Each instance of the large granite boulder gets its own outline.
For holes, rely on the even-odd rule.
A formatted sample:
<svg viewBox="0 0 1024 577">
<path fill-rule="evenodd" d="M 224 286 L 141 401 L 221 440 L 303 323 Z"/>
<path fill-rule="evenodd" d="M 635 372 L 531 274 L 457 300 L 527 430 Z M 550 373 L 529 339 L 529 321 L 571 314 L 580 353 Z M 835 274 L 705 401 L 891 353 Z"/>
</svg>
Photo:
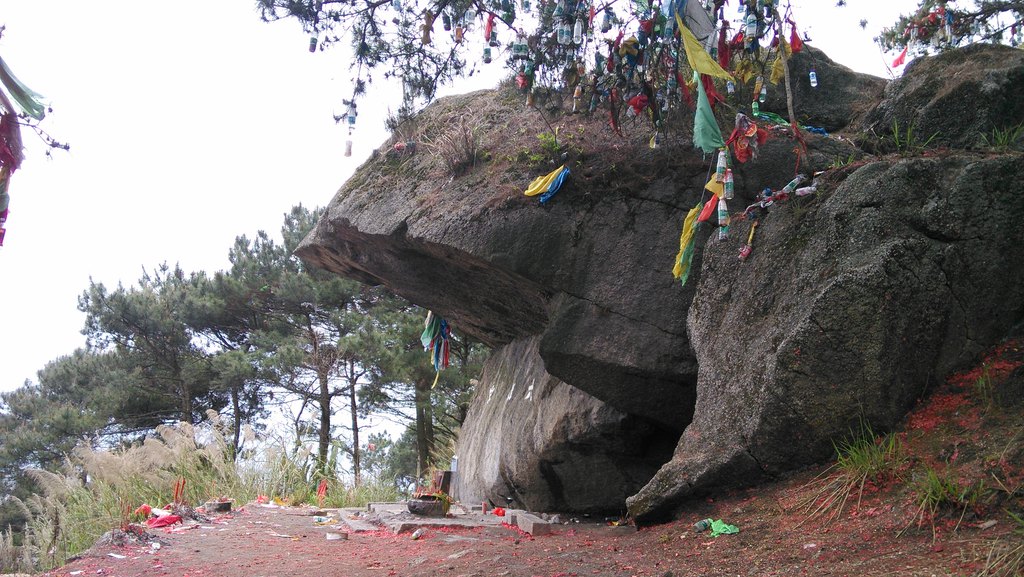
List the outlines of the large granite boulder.
<svg viewBox="0 0 1024 577">
<path fill-rule="evenodd" d="M 630 512 L 641 522 L 666 518 L 683 499 L 709 489 L 746 484 L 829 457 L 834 441 L 865 422 L 880 431 L 893 428 L 921 393 L 1003 337 L 1024 318 L 1024 229 L 1019 222 L 1024 206 L 1018 183 L 1024 178 L 1024 165 L 1017 154 L 993 158 L 958 156 L 879 161 L 851 171 L 838 187 L 823 186 L 816 197 L 798 198 L 771 208 L 756 231 L 753 254 L 743 263 L 736 258 L 746 230 L 725 241 L 710 241 L 705 249 L 701 279 L 689 312 L 689 329 L 700 367 L 694 420 L 684 433 L 673 458 L 642 491 L 629 499 Z"/>
<path fill-rule="evenodd" d="M 862 117 L 878 103 L 887 84 L 887 80 L 870 75 L 856 72 L 831 60 L 825 53 L 806 43 L 803 50 L 789 58 L 791 85 L 793 92 L 794 111 L 800 124 L 823 128 L 829 132 L 840 131 L 857 125 Z M 763 109 L 788 118 L 788 110 L 785 90 L 781 82 L 778 86 L 770 88 Z M 818 87 L 811 86 L 809 76 L 812 69 L 817 73 Z"/>
<path fill-rule="evenodd" d="M 459 469 L 455 474 L 454 496 L 465 503 L 487 502 L 538 511 L 558 511 L 620 513 L 626 498 L 639 490 L 671 455 L 679 435 L 645 419 L 623 413 L 548 374 L 539 355 L 537 336 L 516 341 L 495 352 L 486 364 L 461 433 L 458 449 Z"/>
<path fill-rule="evenodd" d="M 730 239 L 717 242 L 706 228 L 699 237 L 690 282 L 683 288 L 670 275 L 684 215 L 702 197 L 708 162 L 692 150 L 686 133 L 670 133 L 659 149 L 648 149 L 643 125 L 624 123 L 627 140 L 611 134 L 602 120 L 517 110 L 515 93 L 489 91 L 439 100 L 417 118 L 416 154 L 383 152 L 362 166 L 337 195 L 316 228 L 296 251 L 308 263 L 393 290 L 496 348 L 460 438 L 460 496 L 541 509 L 604 510 L 640 485 L 678 439 L 672 458 L 627 503 L 638 522 L 668 518 L 682 501 L 704 490 L 753 482 L 830 456 L 833 441 L 863 420 L 880 431 L 892 427 L 927 386 L 996 341 L 1024 318 L 1019 183 L 1024 177 L 1020 155 L 983 156 L 954 155 L 855 162 L 861 155 L 846 142 L 810 136 L 801 172 L 833 168 L 818 178 L 819 194 L 772 207 L 756 234 L 754 254 L 745 263 L 736 259 L 747 229 L 735 221 Z M 735 213 L 761 189 L 785 185 L 796 165 L 792 142 L 780 138 L 766 144 L 757 160 L 737 168 Z M 802 122 L 843 129 L 869 96 L 852 104 L 859 78 L 843 83 L 809 50 L 820 78 L 820 110 L 802 103 Z M 534 160 L 538 135 L 551 129 L 557 127 L 573 173 L 569 185 L 545 206 L 521 194 L 532 179 L 558 166 Z M 453 179 L 440 160 L 464 129 L 468 110 L 484 155 L 467 174 Z M 904 83 L 905 90 L 941 81 L 942 67 L 934 67 L 931 78 Z M 1020 122 L 1014 104 L 1004 101 L 1000 109 Z M 594 486 L 590 472 L 597 472 L 613 487 Z M 889 90 L 887 102 L 900 102 L 901 93 Z M 632 458 L 630 452 L 649 445 L 652 450 Z"/>
<path fill-rule="evenodd" d="M 572 176 L 570 184 L 547 206 L 522 195 L 531 179 L 557 167 L 517 158 L 525 146 L 535 147 L 547 125 L 538 113 L 511 105 L 500 90 L 447 98 L 426 109 L 418 119 L 423 142 L 414 156 L 379 155 L 360 168 L 334 199 L 316 228 L 296 251 L 305 262 L 387 288 L 447 318 L 457 328 L 495 347 L 539 334 L 539 352 L 548 373 L 625 412 L 652 419 L 679 433 L 688 424 L 695 398 L 696 366 L 686 334 L 686 307 L 694 289 L 681 290 L 670 274 L 678 244 L 681 215 L 699 199 L 708 172 L 701 158 L 678 145 L 635 153 L 601 121 L 569 116 L 556 121 L 570 151 L 587 145 L 585 168 Z M 482 148 L 494 159 L 455 181 L 431 152 L 432 143 L 445 141 L 446 130 L 457 130 L 465 110 L 475 110 Z M 599 139 L 608 143 L 611 161 L 588 144 Z"/>
<path fill-rule="evenodd" d="M 891 83 L 885 90 L 885 97 L 865 118 L 862 129 L 880 139 L 883 151 L 897 133 L 906 139 L 909 129 L 912 142 L 963 148 L 982 146 L 994 129 L 1008 129 L 1019 125 L 1024 119 L 1024 51 L 1004 45 L 976 44 L 963 48 L 944 52 L 936 56 L 919 58 L 908 64 L 903 76 Z"/>
</svg>

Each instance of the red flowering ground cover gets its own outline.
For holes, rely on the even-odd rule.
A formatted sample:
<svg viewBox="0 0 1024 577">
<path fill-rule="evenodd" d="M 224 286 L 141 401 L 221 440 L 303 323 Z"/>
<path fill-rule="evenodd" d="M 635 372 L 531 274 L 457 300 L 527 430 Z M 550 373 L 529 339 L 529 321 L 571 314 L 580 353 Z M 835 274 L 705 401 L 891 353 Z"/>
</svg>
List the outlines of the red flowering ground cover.
<svg viewBox="0 0 1024 577">
<path fill-rule="evenodd" d="M 993 352 L 975 369 L 955 376 L 917 406 L 898 435 L 906 457 L 892 474 L 867 481 L 862 492 L 855 492 L 835 520 L 810 519 L 797 503 L 814 502 L 821 480 L 835 474 L 824 466 L 780 481 L 691 503 L 677 522 L 645 528 L 613 527 L 596 522 L 558 525 L 552 535 L 532 537 L 505 526 L 457 530 L 428 530 L 418 539 L 385 531 L 350 534 L 347 540 L 327 540 L 328 529 L 314 525 L 310 516 L 299 511 L 248 506 L 211 524 L 173 533 L 171 528 L 150 530 L 160 544 L 97 549 L 46 576 L 302 577 L 466 576 L 552 577 L 587 576 L 750 576 L 823 575 L 872 577 L 885 575 L 936 576 L 993 574 L 999 554 L 1024 545 L 1024 524 L 1011 516 L 1024 517 L 1024 423 L 1020 408 L 994 407 L 976 384 L 985 371 L 992 384 L 1007 378 L 1024 359 L 1019 343 L 1011 342 Z M 924 508 L 921 501 L 929 471 L 959 488 L 973 488 L 968 498 Z M 692 523 L 709 516 L 740 527 L 739 534 L 716 536 L 693 530 Z M 1020 566 L 1001 575 L 1024 575 Z"/>
</svg>

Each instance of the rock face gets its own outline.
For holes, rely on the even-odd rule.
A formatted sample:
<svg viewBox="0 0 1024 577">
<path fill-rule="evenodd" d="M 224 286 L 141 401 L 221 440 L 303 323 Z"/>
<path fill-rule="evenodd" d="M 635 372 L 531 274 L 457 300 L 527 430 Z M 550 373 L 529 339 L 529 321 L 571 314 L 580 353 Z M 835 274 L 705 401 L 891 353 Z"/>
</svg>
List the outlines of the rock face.
<svg viewBox="0 0 1024 577">
<path fill-rule="evenodd" d="M 558 166 L 531 159 L 537 136 L 551 128 L 536 113 L 519 111 L 501 90 L 443 99 L 419 115 L 418 132 L 401 136 L 421 142 L 414 156 L 380 153 L 351 178 L 297 252 L 308 263 L 374 284 L 381 284 L 448 319 L 459 329 L 495 347 L 460 437 L 457 490 L 464 501 L 489 500 L 533 509 L 614 510 L 629 494 L 629 511 L 640 523 L 669 517 L 686 498 L 714 488 L 747 484 L 830 456 L 833 441 L 864 421 L 879 431 L 893 427 L 917 396 L 1024 320 L 1024 228 L 1020 224 L 1024 164 L 1017 153 L 986 156 L 959 151 L 929 157 L 856 159 L 865 156 L 847 141 L 810 136 L 800 171 L 820 172 L 818 194 L 778 204 L 763 217 L 748 261 L 736 258 L 749 224 L 734 219 L 730 238 L 719 242 L 706 228 L 699 236 L 690 282 L 683 288 L 670 276 L 684 214 L 701 198 L 709 167 L 682 135 L 669 135 L 660 149 L 649 150 L 640 128 L 627 141 L 611 134 L 600 120 L 569 116 L 555 119 L 573 173 L 570 184 L 546 206 L 521 195 L 531 179 Z M 800 103 L 802 121 L 832 129 L 850 126 L 878 83 L 828 66 L 818 51 L 806 51 L 819 76 L 818 107 Z M 780 188 L 793 176 L 793 143 L 778 138 L 765 145 L 756 161 L 737 167 L 733 218 L 764 187 Z M 907 111 L 926 87 L 933 88 L 936 115 L 943 104 L 945 69 L 922 60 L 868 117 L 877 127 Z M 466 110 L 472 110 L 481 147 L 490 157 L 454 180 L 439 160 Z M 1019 64 L 1002 71 L 1003 60 L 975 76 L 1006 80 L 970 84 L 989 96 L 1010 126 L 1024 120 L 1024 111 L 1008 97 L 1023 90 Z M 798 101 L 807 70 L 799 56 L 794 62 Z M 992 59 L 986 50 L 963 54 L 980 69 Z M 918 121 L 933 122 L 928 104 Z M 966 124 L 992 121 L 965 114 Z"/>
<path fill-rule="evenodd" d="M 906 135 L 907 129 L 912 130 L 911 138 L 923 142 L 933 138 L 933 143 L 959 148 L 969 148 L 984 144 L 984 138 L 995 129 L 1004 129 L 1015 126 L 1024 118 L 1024 100 L 1020 92 L 1024 82 L 1024 51 L 1001 45 L 978 44 L 946 52 L 934 57 L 920 58 L 911 62 L 902 77 L 894 81 L 886 88 L 885 97 L 865 118 L 864 130 L 881 138 L 891 138 L 895 131 Z"/>
<path fill-rule="evenodd" d="M 680 434 L 692 415 L 697 369 L 686 334 L 686 306 L 694 289 L 681 290 L 670 273 L 678 246 L 680 213 L 694 204 L 706 180 L 706 168 L 697 156 L 674 157 L 671 148 L 628 157 L 631 167 L 606 166 L 574 176 L 574 185 L 545 207 L 521 193 L 539 170 L 517 162 L 492 171 L 493 164 L 454 182 L 438 168 L 435 157 L 425 153 L 397 160 L 384 155 L 367 163 L 339 193 L 314 231 L 297 252 L 303 259 L 320 267 L 375 284 L 384 284 L 409 300 L 443 315 L 457 328 L 495 347 L 539 334 L 539 352 L 548 373 L 628 413 L 652 419 Z M 525 144 L 534 145 L 546 125 L 535 113 L 515 111 L 515 107 L 495 102 L 494 91 L 444 99 L 423 113 L 422 125 L 445 126 L 465 109 L 476 109 L 490 126 L 485 147 L 502 160 L 518 151 L 508 149 L 509 131 L 521 130 Z M 608 134 L 602 123 L 588 126 L 577 123 L 565 132 L 593 130 Z M 587 181 L 600 181 L 591 189 Z"/>
<path fill-rule="evenodd" d="M 752 256 L 741 265 L 736 258 L 742 239 L 707 243 L 700 284 L 690 309 L 689 329 L 700 366 L 696 412 L 672 459 L 641 492 L 629 500 L 630 511 L 638 520 L 654 520 L 693 493 L 773 475 L 829 457 L 833 442 L 866 421 L 877 430 L 893 428 L 921 393 L 1004 336 L 1024 317 L 1024 253 L 1017 249 L 1024 241 L 1024 230 L 1015 217 L 1024 211 L 1024 198 L 1016 192 L 1024 167 L 1017 156 L 991 158 L 952 155 L 942 158 L 916 158 L 871 163 L 852 171 L 837 189 L 772 208 L 758 228 Z"/>
<path fill-rule="evenodd" d="M 802 51 L 792 56 L 789 62 L 794 108 L 798 122 L 804 125 L 824 128 L 830 132 L 836 132 L 858 124 L 859 120 L 880 100 L 887 83 L 884 79 L 856 72 L 831 60 L 825 53 L 806 43 Z M 789 118 L 784 86 L 781 82 L 777 87 L 770 87 L 763 109 Z M 809 73 L 813 67 L 819 83 L 817 87 L 811 87 Z"/>
<path fill-rule="evenodd" d="M 639 490 L 671 455 L 678 435 L 642 418 L 630 416 L 547 374 L 538 352 L 538 340 L 535 336 L 503 347 L 488 360 L 461 433 L 459 446 L 460 468 L 456 473 L 454 496 L 465 503 L 487 502 L 538 511 L 562 511 L 619 513 L 626 498 Z"/>
</svg>

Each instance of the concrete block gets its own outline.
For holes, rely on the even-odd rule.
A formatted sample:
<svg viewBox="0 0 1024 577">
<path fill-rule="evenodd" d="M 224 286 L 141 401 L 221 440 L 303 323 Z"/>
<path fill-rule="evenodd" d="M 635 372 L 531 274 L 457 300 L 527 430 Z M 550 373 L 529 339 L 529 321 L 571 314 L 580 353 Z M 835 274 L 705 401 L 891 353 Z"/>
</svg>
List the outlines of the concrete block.
<svg viewBox="0 0 1024 577">
<path fill-rule="evenodd" d="M 534 536 L 541 535 L 547 535 L 551 533 L 551 527 L 550 523 L 532 514 L 521 511 L 516 511 L 516 524 L 520 529 L 529 534 Z"/>
</svg>

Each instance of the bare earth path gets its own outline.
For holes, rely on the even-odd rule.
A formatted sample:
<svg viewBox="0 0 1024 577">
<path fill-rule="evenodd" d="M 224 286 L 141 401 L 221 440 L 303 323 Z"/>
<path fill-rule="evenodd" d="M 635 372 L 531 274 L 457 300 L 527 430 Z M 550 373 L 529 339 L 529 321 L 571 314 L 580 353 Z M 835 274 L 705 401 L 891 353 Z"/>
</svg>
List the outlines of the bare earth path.
<svg viewBox="0 0 1024 577">
<path fill-rule="evenodd" d="M 782 513 L 783 487 L 779 485 L 743 492 L 717 502 L 701 502 L 693 508 L 693 519 L 708 517 L 721 518 L 740 527 L 741 533 L 716 537 L 694 531 L 689 520 L 634 531 L 631 527 L 611 527 L 597 522 L 557 525 L 551 535 L 533 537 L 501 524 L 465 529 L 431 529 L 415 540 L 408 531 L 397 535 L 387 530 L 347 533 L 347 539 L 327 540 L 327 534 L 338 530 L 315 525 L 310 509 L 273 509 L 251 504 L 234 513 L 188 529 L 158 529 L 149 531 L 161 545 L 135 544 L 122 547 L 98 547 L 60 569 L 45 574 L 49 577 L 122 577 L 145 576 L 208 577 L 432 576 L 436 575 L 525 577 L 710 575 L 725 576 L 824 575 L 894 576 L 973 575 L 988 543 L 1000 530 L 1001 523 L 989 528 L 963 527 L 956 533 L 934 539 L 931 528 L 913 529 L 897 539 L 903 510 L 880 504 L 859 509 L 842 521 L 823 528 L 812 523 L 796 526 L 802 518 Z"/>
</svg>

